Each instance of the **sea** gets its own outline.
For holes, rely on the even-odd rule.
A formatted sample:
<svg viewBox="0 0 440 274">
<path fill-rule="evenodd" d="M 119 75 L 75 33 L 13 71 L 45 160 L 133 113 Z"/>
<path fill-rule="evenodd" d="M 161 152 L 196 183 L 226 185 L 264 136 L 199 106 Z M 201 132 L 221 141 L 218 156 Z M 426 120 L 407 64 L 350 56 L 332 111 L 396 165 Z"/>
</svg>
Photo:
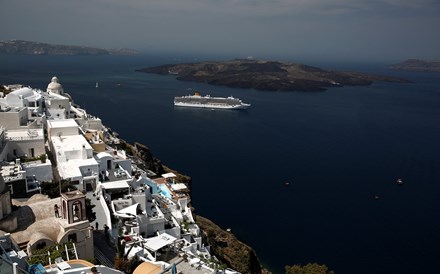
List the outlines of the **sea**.
<svg viewBox="0 0 440 274">
<path fill-rule="evenodd" d="M 207 217 L 225 229 L 230 228 L 237 238 L 254 248 L 263 265 L 275 274 L 284 273 L 284 266 L 314 262 L 326 265 L 337 274 L 391 273 L 439 273 L 436 265 L 440 251 L 440 74 L 390 71 L 385 63 L 321 63 L 316 60 L 311 64 L 325 69 L 348 70 L 402 77 L 412 83 L 392 83 L 378 82 L 369 86 L 332 88 L 323 92 L 280 92 L 237 89 L 175 80 L 176 76 L 139 73 L 136 69 L 163 64 L 197 61 L 202 58 L 150 55 L 134 56 L 4 56 L 0 57 L 0 84 L 21 84 L 45 90 L 52 77 L 57 75 L 65 91 L 72 95 L 74 102 L 99 118 L 126 141 L 143 143 L 166 165 L 192 177 L 192 202 L 196 214 Z M 235 96 L 252 105 L 247 111 L 177 108 L 173 106 L 173 97 L 191 94 L 196 90 L 214 96 Z M 399 177 L 404 185 L 396 184 Z"/>
</svg>

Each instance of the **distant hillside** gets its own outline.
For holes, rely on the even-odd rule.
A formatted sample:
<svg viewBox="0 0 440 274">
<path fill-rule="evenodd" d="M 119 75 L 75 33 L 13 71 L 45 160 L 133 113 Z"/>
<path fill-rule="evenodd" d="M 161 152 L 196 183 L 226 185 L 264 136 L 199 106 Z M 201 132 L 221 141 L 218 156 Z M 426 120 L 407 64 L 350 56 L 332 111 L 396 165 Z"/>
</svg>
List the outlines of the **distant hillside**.
<svg viewBox="0 0 440 274">
<path fill-rule="evenodd" d="M 19 40 L 7 40 L 3 41 L 0 41 L 0 54 L 16 55 L 71 55 L 69 56 L 78 55 L 136 55 L 139 53 L 137 51 L 130 49 L 102 49 L 98 48 L 77 46 L 65 45 L 60 45 L 36 42 Z"/>
<path fill-rule="evenodd" d="M 205 82 L 212 85 L 218 85 L 236 88 L 251 88 L 259 90 L 286 91 L 317 91 L 324 90 L 329 87 L 340 87 L 346 85 L 369 85 L 376 81 L 399 82 L 409 82 L 405 80 L 395 77 L 375 75 L 355 72 L 347 72 L 329 71 L 314 67 L 301 64 L 272 61 L 265 61 L 242 59 L 220 62 L 205 62 L 185 64 L 176 64 L 140 69 L 141 72 L 161 74 L 171 74 L 177 76 L 177 80 L 186 81 Z"/>
<path fill-rule="evenodd" d="M 440 72 L 440 61 L 431 61 L 415 59 L 408 59 L 401 63 L 390 66 L 391 69 L 407 71 L 424 72 Z"/>
</svg>

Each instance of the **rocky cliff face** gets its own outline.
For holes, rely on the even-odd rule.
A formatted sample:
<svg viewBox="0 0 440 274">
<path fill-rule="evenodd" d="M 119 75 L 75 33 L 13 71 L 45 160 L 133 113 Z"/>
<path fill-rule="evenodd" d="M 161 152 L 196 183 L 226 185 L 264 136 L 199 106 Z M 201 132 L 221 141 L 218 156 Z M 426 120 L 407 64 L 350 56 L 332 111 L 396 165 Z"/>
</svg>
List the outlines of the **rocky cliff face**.
<svg viewBox="0 0 440 274">
<path fill-rule="evenodd" d="M 240 241 L 231 233 L 225 231 L 211 221 L 201 216 L 196 216 L 196 222 L 200 227 L 204 234 L 204 241 L 210 246 L 212 253 L 229 267 L 242 273 L 257 274 L 262 273 L 262 268 L 255 252 L 252 248 Z"/>
<path fill-rule="evenodd" d="M 146 169 L 150 170 L 156 173 L 157 174 L 161 174 L 165 173 L 164 167 L 163 166 L 160 160 L 154 157 L 153 156 L 150 150 L 147 146 L 144 145 L 139 143 L 135 143 L 134 146 L 134 156 L 139 158 L 141 161 L 140 167 Z"/>
<path fill-rule="evenodd" d="M 252 248 L 238 240 L 233 234 L 225 231 L 208 219 L 201 216 L 196 216 L 196 221 L 203 232 L 205 243 L 211 247 L 212 253 L 229 267 L 243 273 L 261 274 L 262 271 L 260 263 L 255 252 Z M 125 149 L 128 154 L 134 156 L 134 159 L 140 167 L 150 170 L 158 174 L 162 174 L 166 172 L 174 172 L 177 176 L 176 180 L 187 185 L 190 191 L 191 185 L 191 178 L 167 167 L 162 164 L 160 160 L 154 157 L 148 147 L 139 143 L 132 145 L 121 140 L 121 148 Z"/>
</svg>

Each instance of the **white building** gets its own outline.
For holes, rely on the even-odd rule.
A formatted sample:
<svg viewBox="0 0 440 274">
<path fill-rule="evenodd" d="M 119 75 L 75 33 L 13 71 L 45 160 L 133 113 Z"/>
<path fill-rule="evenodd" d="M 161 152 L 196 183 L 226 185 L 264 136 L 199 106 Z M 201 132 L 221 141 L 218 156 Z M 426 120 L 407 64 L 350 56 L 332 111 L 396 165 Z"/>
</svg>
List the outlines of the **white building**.
<svg viewBox="0 0 440 274">
<path fill-rule="evenodd" d="M 98 163 L 93 157 L 93 149 L 82 135 L 63 135 L 59 136 L 51 136 L 51 149 L 57 164 L 57 169 L 61 179 L 69 180 L 73 183 L 78 185 L 79 190 L 85 189 L 87 184 L 94 185 L 98 179 Z"/>
<path fill-rule="evenodd" d="M 41 113 L 43 108 L 42 99 L 40 92 L 27 87 L 17 89 L 7 94 L 4 98 L 0 98 L 0 137 L 2 144 L 0 147 L 0 160 L 5 161 L 9 161 L 19 157 L 33 158 L 45 154 L 44 137 L 42 126 L 42 117 Z"/>
<path fill-rule="evenodd" d="M 98 178 L 98 163 L 93 156 L 93 149 L 85 137 L 79 134 L 80 132 L 79 127 L 74 119 L 68 119 L 64 120 L 48 120 L 47 123 L 48 137 L 51 151 L 57 163 L 57 169 L 61 179 L 69 180 L 79 186 L 77 186 L 80 190 L 86 188 L 87 184 L 95 185 Z"/>
<path fill-rule="evenodd" d="M 8 160 L 13 159 L 21 157 L 32 158 L 38 157 L 46 154 L 45 149 L 45 142 L 43 130 L 42 128 L 38 129 L 31 129 L 11 130 L 7 130 L 5 138 L 8 142 L 9 155 Z"/>
<path fill-rule="evenodd" d="M 2 126 L 6 129 L 19 129 L 27 126 L 28 124 L 28 111 L 27 107 L 13 107 L 0 103 L 0 126 Z"/>
<path fill-rule="evenodd" d="M 75 136 L 80 134 L 80 130 L 78 125 L 75 121 L 74 119 L 61 119 L 59 120 L 47 120 L 47 128 L 49 141 L 55 136 L 59 137 L 61 136 L 65 137 L 66 136 Z"/>
<path fill-rule="evenodd" d="M 71 106 L 69 98 L 54 93 L 52 94 L 44 94 L 45 104 L 45 114 L 47 115 L 48 119 L 66 119 L 70 118 L 70 110 Z"/>
<path fill-rule="evenodd" d="M 13 91 L 8 94 L 3 98 L 0 98 L 0 104 L 14 108 L 27 108 L 28 119 L 32 120 L 37 117 L 39 117 L 39 114 L 42 113 L 43 105 L 43 98 L 41 94 L 41 91 L 32 89 L 29 87 L 24 87 Z"/>
</svg>

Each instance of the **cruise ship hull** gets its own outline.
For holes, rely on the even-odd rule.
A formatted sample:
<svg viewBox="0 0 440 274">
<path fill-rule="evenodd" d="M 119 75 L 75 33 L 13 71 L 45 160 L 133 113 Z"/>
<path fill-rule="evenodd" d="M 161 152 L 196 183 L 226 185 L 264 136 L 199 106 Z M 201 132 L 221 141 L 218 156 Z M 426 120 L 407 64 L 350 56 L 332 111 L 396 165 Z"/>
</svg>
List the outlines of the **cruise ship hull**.
<svg viewBox="0 0 440 274">
<path fill-rule="evenodd" d="M 179 97 L 174 97 L 174 106 L 183 107 L 201 108 L 220 109 L 234 109 L 238 110 L 242 109 L 246 109 L 250 107 L 250 104 L 243 103 L 240 99 L 231 96 L 226 98 L 222 97 L 212 97 L 208 95 L 204 96 L 200 96 L 198 92 L 194 95 L 185 96 Z"/>
<path fill-rule="evenodd" d="M 246 109 L 250 107 L 250 104 L 245 104 L 230 106 L 232 105 L 220 105 L 206 104 L 188 103 L 184 103 L 174 102 L 174 106 L 183 107 L 203 108 L 220 109 L 235 109 L 239 110 L 242 109 Z"/>
</svg>

